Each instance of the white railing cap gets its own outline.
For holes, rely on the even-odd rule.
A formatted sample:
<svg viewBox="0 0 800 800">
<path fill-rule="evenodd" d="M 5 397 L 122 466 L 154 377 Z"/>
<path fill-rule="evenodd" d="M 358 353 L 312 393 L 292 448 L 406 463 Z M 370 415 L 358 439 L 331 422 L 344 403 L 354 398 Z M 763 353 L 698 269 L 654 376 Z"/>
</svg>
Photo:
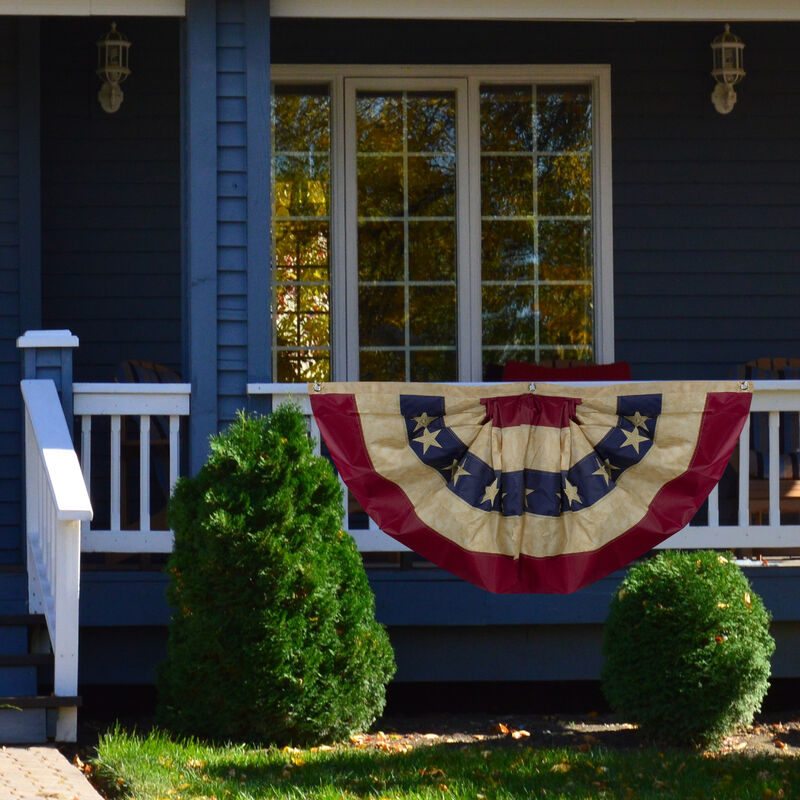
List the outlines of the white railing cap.
<svg viewBox="0 0 800 800">
<path fill-rule="evenodd" d="M 79 346 L 79 339 L 67 329 L 61 330 L 30 330 L 25 332 L 22 336 L 18 337 L 16 342 L 17 348 L 23 349 L 28 348 L 75 348 Z"/>
<path fill-rule="evenodd" d="M 20 387 L 38 449 L 57 510 L 57 517 L 61 520 L 91 520 L 92 509 L 83 475 L 71 440 L 53 380 L 23 380 Z"/>
</svg>

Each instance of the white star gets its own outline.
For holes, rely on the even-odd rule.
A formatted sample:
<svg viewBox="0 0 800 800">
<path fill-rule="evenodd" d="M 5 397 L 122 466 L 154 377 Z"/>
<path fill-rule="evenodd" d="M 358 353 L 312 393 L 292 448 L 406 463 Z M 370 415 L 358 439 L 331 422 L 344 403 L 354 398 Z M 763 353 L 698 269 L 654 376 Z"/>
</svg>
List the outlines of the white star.
<svg viewBox="0 0 800 800">
<path fill-rule="evenodd" d="M 435 440 L 441 431 L 439 430 L 435 431 L 431 431 L 426 427 L 420 437 L 412 440 L 414 442 L 423 444 L 423 455 L 426 454 L 428 449 L 432 446 L 440 448 L 443 447 Z"/>
<path fill-rule="evenodd" d="M 564 492 L 567 498 L 570 505 L 574 502 L 583 503 L 579 495 L 577 487 L 573 485 L 565 478 L 564 481 Z"/>
<path fill-rule="evenodd" d="M 431 422 L 435 421 L 439 417 L 431 417 L 424 411 L 421 415 L 411 418 L 417 423 L 413 432 L 411 433 L 415 433 L 421 428 L 426 428 Z"/>
<path fill-rule="evenodd" d="M 608 486 L 610 481 L 610 472 L 607 467 L 600 463 L 599 459 L 596 458 L 597 470 L 592 473 L 593 476 L 598 475 L 605 479 L 606 486 Z"/>
<path fill-rule="evenodd" d="M 496 497 L 499 491 L 498 479 L 496 477 L 494 482 L 486 488 L 484 496 L 482 500 L 481 499 L 481 504 L 488 502 L 493 505 Z"/>
<path fill-rule="evenodd" d="M 458 463 L 457 459 L 453 459 L 452 463 L 449 467 L 445 468 L 450 471 L 450 479 L 455 487 L 459 478 L 463 475 L 469 475 L 471 474 Z"/>
<path fill-rule="evenodd" d="M 636 429 L 640 427 L 647 432 L 646 422 L 651 418 L 642 415 L 639 411 L 636 411 L 634 415 L 624 417 L 633 424 Z"/>
<path fill-rule="evenodd" d="M 639 444 L 643 442 L 650 441 L 648 437 L 639 435 L 638 427 L 631 431 L 621 430 L 625 438 L 625 442 L 619 447 L 632 446 L 637 454 L 639 453 Z"/>
</svg>

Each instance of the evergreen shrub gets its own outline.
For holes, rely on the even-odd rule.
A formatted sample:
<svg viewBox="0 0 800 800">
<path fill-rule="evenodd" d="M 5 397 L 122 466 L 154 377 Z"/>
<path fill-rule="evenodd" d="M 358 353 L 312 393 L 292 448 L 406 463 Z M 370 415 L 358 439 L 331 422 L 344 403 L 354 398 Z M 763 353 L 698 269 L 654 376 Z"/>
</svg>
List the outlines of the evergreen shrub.
<svg viewBox="0 0 800 800">
<path fill-rule="evenodd" d="M 681 746 L 712 747 L 739 727 L 750 724 L 768 689 L 773 640 L 769 632 L 770 616 L 738 566 L 726 557 L 715 552 L 666 552 L 632 567 L 613 598 L 605 627 L 603 688 L 610 705 L 636 723 L 653 739 L 662 743 Z"/>
<path fill-rule="evenodd" d="M 296 407 L 282 406 L 267 418 L 241 414 L 226 431 L 212 439 L 210 457 L 196 477 L 179 480 L 169 507 L 169 522 L 175 533 L 175 547 L 168 566 L 171 580 L 167 595 L 173 610 L 166 660 L 159 674 L 159 722 L 177 733 L 211 739 L 298 745 L 340 739 L 368 726 L 384 710 L 386 685 L 394 672 L 394 657 L 385 629 L 374 620 L 374 600 L 357 547 L 341 526 L 343 510 L 340 486 L 328 461 L 314 454 L 304 418 Z"/>
</svg>

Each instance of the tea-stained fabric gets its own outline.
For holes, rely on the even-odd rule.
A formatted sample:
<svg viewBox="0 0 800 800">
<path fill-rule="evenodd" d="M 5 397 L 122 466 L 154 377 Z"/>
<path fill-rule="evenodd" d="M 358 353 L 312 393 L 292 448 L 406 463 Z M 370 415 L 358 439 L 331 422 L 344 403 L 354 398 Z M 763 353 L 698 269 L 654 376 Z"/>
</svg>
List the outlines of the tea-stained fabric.
<svg viewBox="0 0 800 800">
<path fill-rule="evenodd" d="M 571 592 L 627 564 L 688 524 L 720 478 L 735 446 L 750 408 L 751 386 L 744 381 L 632 383 L 596 386 L 540 384 L 464 385 L 409 383 L 334 383 L 308 386 L 314 415 L 335 464 L 348 488 L 383 531 L 442 568 L 492 592 Z"/>
</svg>

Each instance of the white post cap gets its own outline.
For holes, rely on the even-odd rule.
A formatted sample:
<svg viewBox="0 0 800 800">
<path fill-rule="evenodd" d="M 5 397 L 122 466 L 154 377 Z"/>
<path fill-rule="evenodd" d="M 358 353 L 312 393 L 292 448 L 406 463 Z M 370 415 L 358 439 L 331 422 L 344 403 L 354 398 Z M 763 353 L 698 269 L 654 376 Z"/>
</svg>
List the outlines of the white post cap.
<svg viewBox="0 0 800 800">
<path fill-rule="evenodd" d="M 16 341 L 17 348 L 75 348 L 79 346 L 79 341 L 78 337 L 72 334 L 70 330 L 67 329 L 63 330 L 31 330 L 27 331 L 21 336 Z"/>
</svg>

